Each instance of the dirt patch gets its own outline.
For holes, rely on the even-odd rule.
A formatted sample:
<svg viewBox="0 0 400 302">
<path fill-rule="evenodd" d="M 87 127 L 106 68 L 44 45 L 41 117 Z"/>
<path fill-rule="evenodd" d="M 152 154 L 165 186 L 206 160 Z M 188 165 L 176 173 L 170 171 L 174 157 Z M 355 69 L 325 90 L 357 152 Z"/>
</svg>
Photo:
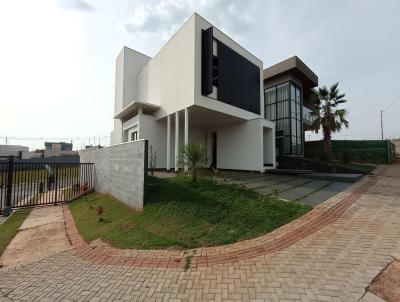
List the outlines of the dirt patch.
<svg viewBox="0 0 400 302">
<path fill-rule="evenodd" d="M 168 246 L 170 247 L 166 248 L 166 250 L 173 251 L 179 251 L 184 250 L 184 248 L 180 246 L 176 245 L 171 245 L 173 246 Z"/>
<path fill-rule="evenodd" d="M 400 301 L 400 261 L 394 261 L 388 265 L 385 270 L 382 271 L 375 279 L 368 288 L 369 291 L 388 302 L 396 302 Z"/>
<path fill-rule="evenodd" d="M 104 247 L 107 248 L 111 246 L 105 241 L 100 238 L 94 240 L 89 243 L 89 246 L 94 249 L 101 247 Z"/>
<path fill-rule="evenodd" d="M 136 227 L 134 223 L 132 222 L 128 222 L 124 223 L 121 227 L 124 231 L 128 231 L 134 229 Z"/>
</svg>

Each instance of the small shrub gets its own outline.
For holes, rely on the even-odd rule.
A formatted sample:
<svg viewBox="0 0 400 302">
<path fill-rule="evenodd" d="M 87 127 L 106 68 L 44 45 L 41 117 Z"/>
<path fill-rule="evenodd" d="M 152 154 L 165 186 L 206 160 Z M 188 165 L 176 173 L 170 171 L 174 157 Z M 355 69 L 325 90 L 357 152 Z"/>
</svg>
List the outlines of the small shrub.
<svg viewBox="0 0 400 302">
<path fill-rule="evenodd" d="M 191 260 L 192 256 L 186 256 L 185 261 L 185 272 L 189 270 L 191 262 Z"/>
<path fill-rule="evenodd" d="M 82 187 L 81 189 L 83 193 L 84 192 L 88 191 L 89 187 L 87 182 L 85 182 Z"/>
<path fill-rule="evenodd" d="M 190 171 L 192 175 L 192 180 L 195 184 L 197 180 L 197 173 L 199 168 L 203 166 L 204 159 L 206 158 L 206 147 L 202 144 L 190 144 L 183 146 L 183 147 L 180 152 L 179 161 L 181 165 L 186 166 L 187 166 Z"/>
<path fill-rule="evenodd" d="M 271 197 L 279 197 L 279 189 L 275 188 L 272 188 L 272 190 L 270 194 Z"/>
<path fill-rule="evenodd" d="M 102 216 L 104 212 L 104 208 L 102 206 L 98 206 L 96 209 L 96 211 L 99 216 L 99 222 L 105 221 L 104 220 Z"/>
</svg>

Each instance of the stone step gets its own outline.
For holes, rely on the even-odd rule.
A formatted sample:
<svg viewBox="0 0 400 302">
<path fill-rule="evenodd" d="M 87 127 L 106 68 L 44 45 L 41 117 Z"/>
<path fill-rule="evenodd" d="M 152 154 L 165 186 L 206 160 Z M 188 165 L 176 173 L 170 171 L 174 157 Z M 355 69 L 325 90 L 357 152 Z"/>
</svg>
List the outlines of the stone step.
<svg viewBox="0 0 400 302">
<path fill-rule="evenodd" d="M 250 178 L 245 180 L 241 180 L 240 182 L 245 185 L 249 184 L 249 185 L 254 183 L 254 184 L 268 181 L 273 181 L 281 179 L 287 179 L 287 176 L 273 175 L 266 175 L 262 177 L 252 178 Z"/>
<path fill-rule="evenodd" d="M 338 173 L 334 174 L 330 173 L 314 173 L 310 174 L 304 174 L 298 175 L 305 178 L 323 180 L 335 181 L 342 182 L 346 182 L 353 183 L 359 180 L 363 177 L 363 174 L 348 174 Z"/>
<path fill-rule="evenodd" d="M 293 177 L 285 176 L 282 176 L 278 177 L 269 179 L 265 179 L 258 182 L 254 182 L 252 183 L 246 184 L 246 187 L 250 189 L 257 189 L 266 187 L 281 183 L 287 182 L 293 180 L 297 178 Z"/>
<path fill-rule="evenodd" d="M 310 182 L 312 182 L 312 180 L 301 178 L 296 178 L 296 179 L 286 182 L 275 184 L 268 187 L 267 187 L 256 189 L 256 191 L 262 194 L 269 194 L 271 193 L 273 189 L 277 189 L 281 193 L 296 187 L 304 185 Z"/>
<path fill-rule="evenodd" d="M 333 182 L 333 183 L 329 185 L 321 190 L 302 199 L 298 202 L 301 203 L 306 204 L 311 206 L 315 206 L 324 201 L 327 200 L 352 185 L 351 183 L 345 182 Z"/>
<path fill-rule="evenodd" d="M 282 198 L 291 201 L 295 201 L 303 198 L 307 195 L 317 190 L 321 189 L 332 182 L 325 180 L 314 180 L 302 186 L 297 187 L 286 191 L 278 195 Z"/>
</svg>

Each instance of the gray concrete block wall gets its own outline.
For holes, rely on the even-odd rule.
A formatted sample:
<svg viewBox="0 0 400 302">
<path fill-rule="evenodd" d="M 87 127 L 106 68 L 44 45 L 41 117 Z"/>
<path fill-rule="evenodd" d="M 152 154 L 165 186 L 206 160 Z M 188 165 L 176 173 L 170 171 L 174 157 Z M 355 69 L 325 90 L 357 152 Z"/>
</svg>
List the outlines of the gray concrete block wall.
<svg viewBox="0 0 400 302">
<path fill-rule="evenodd" d="M 94 181 L 95 191 L 109 194 L 123 202 L 129 206 L 136 209 L 143 209 L 143 205 L 145 197 L 145 177 L 147 173 L 147 141 L 143 140 L 137 140 L 139 141 L 123 143 L 104 148 L 80 151 L 80 163 L 94 163 Z"/>
</svg>

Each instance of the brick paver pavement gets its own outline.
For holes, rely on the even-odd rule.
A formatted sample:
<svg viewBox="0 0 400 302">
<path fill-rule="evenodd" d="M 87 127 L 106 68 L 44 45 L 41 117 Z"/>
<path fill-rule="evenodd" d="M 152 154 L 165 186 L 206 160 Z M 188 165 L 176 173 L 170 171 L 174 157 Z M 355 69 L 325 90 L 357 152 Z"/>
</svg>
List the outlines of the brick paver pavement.
<svg viewBox="0 0 400 302">
<path fill-rule="evenodd" d="M 381 167 L 378 171 L 379 176 L 366 178 L 359 183 L 322 204 L 305 216 L 269 235 L 239 243 L 218 248 L 206 248 L 193 252 L 196 263 L 186 272 L 180 267 L 168 268 L 151 261 L 140 266 L 125 259 L 119 264 L 108 264 L 107 255 L 101 260 L 96 259 L 99 255 L 89 253 L 87 245 L 80 243 L 76 248 L 37 262 L 15 268 L 4 268 L 0 270 L 0 300 L 9 301 L 86 301 L 129 301 L 136 300 L 159 301 L 199 300 L 276 301 L 357 301 L 364 295 L 366 287 L 373 279 L 400 251 L 400 180 L 396 171 L 400 166 L 394 168 Z M 152 252 L 105 249 L 123 259 L 148 254 L 153 257 Z M 246 249 L 249 243 L 256 248 L 254 253 L 245 252 L 246 257 L 234 257 L 223 260 L 231 252 Z M 204 263 L 198 258 L 219 255 L 213 261 Z M 277 247 L 268 249 L 271 245 L 281 244 Z M 392 177 L 384 176 L 388 171 Z M 166 252 L 159 252 L 164 258 Z M 286 235 L 290 240 L 284 240 Z"/>
</svg>

